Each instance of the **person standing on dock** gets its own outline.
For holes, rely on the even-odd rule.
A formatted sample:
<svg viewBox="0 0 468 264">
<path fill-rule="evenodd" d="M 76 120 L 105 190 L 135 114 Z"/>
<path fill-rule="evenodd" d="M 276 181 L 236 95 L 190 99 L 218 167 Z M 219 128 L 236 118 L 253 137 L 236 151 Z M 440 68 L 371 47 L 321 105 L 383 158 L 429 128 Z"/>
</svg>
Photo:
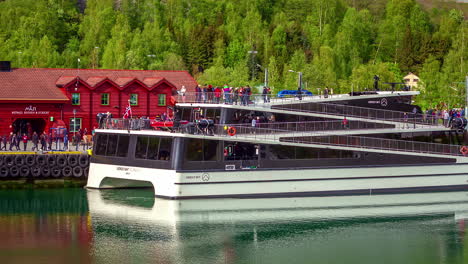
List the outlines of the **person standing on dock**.
<svg viewBox="0 0 468 264">
<path fill-rule="evenodd" d="M 202 92 L 202 91 L 199 85 L 198 84 L 195 88 L 195 91 L 196 103 L 200 103 L 201 102 Z"/>
<path fill-rule="evenodd" d="M 69 134 L 65 133 L 63 139 L 64 146 L 64 150 L 68 150 L 68 145 L 69 141 L 68 139 L 68 135 Z"/>
<path fill-rule="evenodd" d="M 266 103 L 268 102 L 268 96 L 267 98 L 268 92 L 268 88 L 267 90 L 266 86 L 263 87 L 262 96 L 265 104 Z"/>
<path fill-rule="evenodd" d="M 179 92 L 179 96 L 180 94 L 182 98 L 182 102 L 185 103 L 186 101 L 186 90 L 185 86 L 182 86 Z"/>
<path fill-rule="evenodd" d="M 41 144 L 41 150 L 44 151 L 46 150 L 47 135 L 46 135 L 45 131 L 41 134 L 40 138 Z"/>
<path fill-rule="evenodd" d="M 52 144 L 53 140 L 52 133 L 49 133 L 48 137 L 47 138 L 48 148 L 46 149 L 51 150 L 52 150 Z"/>
<path fill-rule="evenodd" d="M 26 151 L 27 147 L 28 140 L 28 136 L 24 133 L 22 137 L 23 147 L 24 147 L 23 150 Z"/>
<path fill-rule="evenodd" d="M 78 151 L 79 146 L 81 142 L 81 136 L 80 132 L 77 132 L 74 137 L 74 141 L 76 145 L 76 146 L 75 150 Z"/>
<path fill-rule="evenodd" d="M 32 136 L 32 142 L 33 144 L 32 151 L 36 150 L 36 151 L 40 150 L 38 148 L 38 144 L 39 138 L 36 132 L 34 132 Z"/>
<path fill-rule="evenodd" d="M 1 146 L 0 150 L 5 150 L 6 152 L 7 148 L 7 141 L 8 141 L 6 136 L 4 134 L 2 137 L 3 146 Z"/>
<path fill-rule="evenodd" d="M 14 132 L 10 132 L 9 138 L 9 142 L 10 146 L 9 145 L 9 150 L 12 151 L 13 146 L 17 145 L 16 144 L 16 135 L 12 133 Z"/>
<path fill-rule="evenodd" d="M 21 150 L 20 147 L 20 143 L 22 139 L 21 133 L 19 132 L 17 133 L 16 144 L 16 148 L 18 151 Z"/>
</svg>

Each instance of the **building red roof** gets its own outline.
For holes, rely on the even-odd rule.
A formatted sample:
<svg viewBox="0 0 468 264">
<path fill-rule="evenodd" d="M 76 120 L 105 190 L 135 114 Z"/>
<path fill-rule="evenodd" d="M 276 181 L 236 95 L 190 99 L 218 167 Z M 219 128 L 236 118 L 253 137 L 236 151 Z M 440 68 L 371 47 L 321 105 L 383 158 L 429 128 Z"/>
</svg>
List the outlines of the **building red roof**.
<svg viewBox="0 0 468 264">
<path fill-rule="evenodd" d="M 59 87 L 63 87 L 73 81 L 78 77 L 81 81 L 87 83 L 91 88 L 106 78 L 122 86 L 135 79 L 143 83 L 149 87 L 161 80 L 164 79 L 172 84 L 178 89 L 184 86 L 190 91 L 194 90 L 197 84 L 191 75 L 185 71 L 165 71 L 143 70 L 117 70 L 95 69 L 61 69 L 39 68 L 15 68 L 8 72 L 0 72 L 0 100 L 25 101 L 25 100 L 48 101 L 68 101 L 68 99 Z"/>
<path fill-rule="evenodd" d="M 97 84 L 106 79 L 106 77 L 104 76 L 92 76 L 94 77 L 89 77 L 86 81 L 86 83 L 92 87 L 95 87 Z"/>
<path fill-rule="evenodd" d="M 161 77 L 148 77 L 143 79 L 143 83 L 149 87 L 151 87 L 162 80 L 164 79 Z"/>
</svg>

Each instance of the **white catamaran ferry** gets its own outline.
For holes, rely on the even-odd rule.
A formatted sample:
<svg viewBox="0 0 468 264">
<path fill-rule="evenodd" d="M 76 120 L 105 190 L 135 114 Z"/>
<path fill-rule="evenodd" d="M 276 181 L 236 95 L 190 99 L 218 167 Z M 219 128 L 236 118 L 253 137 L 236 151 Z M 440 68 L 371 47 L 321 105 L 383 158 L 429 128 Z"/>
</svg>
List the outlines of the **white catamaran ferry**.
<svg viewBox="0 0 468 264">
<path fill-rule="evenodd" d="M 156 197 L 174 199 L 205 198 L 251 198 L 361 195 L 442 191 L 456 191 L 468 189 L 468 148 L 464 147 L 466 121 L 462 118 L 454 119 L 448 128 L 440 120 L 422 114 L 419 107 L 411 104 L 415 91 L 377 91 L 327 96 L 307 96 L 283 98 L 271 98 L 267 95 L 247 96 L 241 100 L 232 96 L 226 96 L 219 102 L 198 94 L 186 95 L 180 99 L 173 110 L 173 120 L 167 121 L 136 119 L 103 119 L 96 134 L 87 187 L 96 189 L 152 186 Z"/>
</svg>

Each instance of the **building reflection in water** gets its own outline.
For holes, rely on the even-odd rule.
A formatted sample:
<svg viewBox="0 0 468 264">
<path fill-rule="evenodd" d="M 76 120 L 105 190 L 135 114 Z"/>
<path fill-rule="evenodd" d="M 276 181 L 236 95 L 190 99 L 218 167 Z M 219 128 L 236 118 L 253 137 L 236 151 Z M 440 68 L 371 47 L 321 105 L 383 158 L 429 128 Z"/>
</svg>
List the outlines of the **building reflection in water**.
<svg viewBox="0 0 468 264">
<path fill-rule="evenodd" d="M 468 216 L 468 196 L 466 192 L 372 196 L 261 199 L 166 200 L 153 198 L 151 191 L 123 190 L 88 190 L 87 194 L 94 235 L 93 254 L 97 262 L 114 262 L 195 263 L 316 263 L 375 263 L 379 260 L 389 263 L 465 263 L 468 254 L 465 244 L 465 220 Z"/>
<path fill-rule="evenodd" d="M 81 190 L 49 190 L 31 191 L 17 190 L 13 191 L 0 191 L 0 263 L 91 263 L 90 251 L 92 239 L 92 230 L 85 193 Z"/>
</svg>

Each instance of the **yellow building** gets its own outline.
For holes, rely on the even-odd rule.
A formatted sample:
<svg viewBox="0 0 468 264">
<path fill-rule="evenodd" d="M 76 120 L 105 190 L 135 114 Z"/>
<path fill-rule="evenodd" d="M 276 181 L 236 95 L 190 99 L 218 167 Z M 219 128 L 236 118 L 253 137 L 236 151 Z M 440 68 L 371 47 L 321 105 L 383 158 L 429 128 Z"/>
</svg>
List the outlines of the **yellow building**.
<svg viewBox="0 0 468 264">
<path fill-rule="evenodd" d="M 409 74 L 404 77 L 403 77 L 405 85 L 410 86 L 411 88 L 411 90 L 416 89 L 418 89 L 418 84 L 420 81 L 419 77 L 414 74 L 410 72 Z"/>
</svg>

